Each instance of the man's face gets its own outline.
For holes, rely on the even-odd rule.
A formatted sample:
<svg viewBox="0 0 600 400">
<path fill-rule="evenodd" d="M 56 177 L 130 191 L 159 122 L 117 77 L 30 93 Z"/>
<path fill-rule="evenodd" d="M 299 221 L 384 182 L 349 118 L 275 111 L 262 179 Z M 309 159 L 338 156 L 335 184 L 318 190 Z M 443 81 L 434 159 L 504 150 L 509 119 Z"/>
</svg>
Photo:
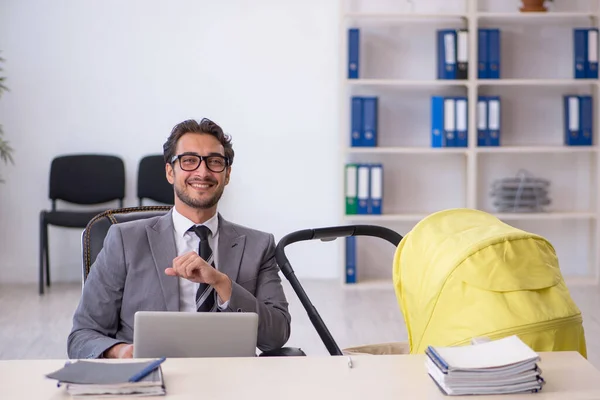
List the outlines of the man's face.
<svg viewBox="0 0 600 400">
<path fill-rule="evenodd" d="M 174 187 L 176 198 L 190 208 L 199 209 L 209 209 L 216 206 L 222 195 L 225 187 L 229 183 L 230 167 L 226 167 L 223 172 L 214 172 L 207 168 L 206 160 L 203 160 L 198 168 L 193 171 L 186 171 L 181 168 L 181 160 L 177 160 L 172 165 L 167 163 L 166 168 L 167 179 Z M 224 148 L 214 136 L 208 134 L 190 133 L 186 133 L 178 141 L 175 154 L 179 155 L 183 153 L 194 153 L 201 156 L 216 155 L 220 155 L 224 156 Z"/>
</svg>

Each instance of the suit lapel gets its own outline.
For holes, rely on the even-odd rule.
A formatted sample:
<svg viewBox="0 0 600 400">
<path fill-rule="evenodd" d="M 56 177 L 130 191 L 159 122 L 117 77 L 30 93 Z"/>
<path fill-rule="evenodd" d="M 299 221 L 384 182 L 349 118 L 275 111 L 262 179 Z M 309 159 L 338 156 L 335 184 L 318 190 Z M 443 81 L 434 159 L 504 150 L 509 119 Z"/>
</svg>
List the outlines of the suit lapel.
<svg viewBox="0 0 600 400">
<path fill-rule="evenodd" d="M 179 311 L 179 286 L 177 277 L 168 276 L 163 272 L 166 268 L 171 266 L 173 259 L 177 256 L 177 252 L 174 237 L 174 229 L 172 221 L 172 211 L 170 211 L 163 216 L 152 226 L 147 226 L 146 229 L 151 251 L 154 259 L 155 265 L 166 306 L 167 311 Z"/>
<path fill-rule="evenodd" d="M 238 277 L 241 261 L 246 239 L 245 235 L 239 235 L 232 224 L 222 218 L 219 213 L 219 233 L 218 256 L 219 258 L 217 267 L 221 272 L 226 274 L 232 281 L 236 281 Z"/>
</svg>

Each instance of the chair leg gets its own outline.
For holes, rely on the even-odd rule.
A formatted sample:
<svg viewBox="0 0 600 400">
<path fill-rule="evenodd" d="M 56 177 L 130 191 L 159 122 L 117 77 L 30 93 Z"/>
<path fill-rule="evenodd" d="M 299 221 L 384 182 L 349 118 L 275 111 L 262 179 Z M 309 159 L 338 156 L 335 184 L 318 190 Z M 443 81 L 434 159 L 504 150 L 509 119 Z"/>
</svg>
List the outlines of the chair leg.
<svg viewBox="0 0 600 400">
<path fill-rule="evenodd" d="M 50 274 L 50 262 L 49 251 L 48 226 L 49 225 L 45 224 L 44 232 L 44 236 L 45 244 L 44 242 L 45 254 L 46 276 L 46 286 L 50 287 L 50 281 L 51 283 Z"/>
<path fill-rule="evenodd" d="M 39 248 L 39 293 L 40 295 L 44 294 L 44 257 L 46 253 L 45 244 L 46 242 L 44 233 L 46 229 L 45 218 L 45 214 L 43 210 L 40 215 Z"/>
</svg>

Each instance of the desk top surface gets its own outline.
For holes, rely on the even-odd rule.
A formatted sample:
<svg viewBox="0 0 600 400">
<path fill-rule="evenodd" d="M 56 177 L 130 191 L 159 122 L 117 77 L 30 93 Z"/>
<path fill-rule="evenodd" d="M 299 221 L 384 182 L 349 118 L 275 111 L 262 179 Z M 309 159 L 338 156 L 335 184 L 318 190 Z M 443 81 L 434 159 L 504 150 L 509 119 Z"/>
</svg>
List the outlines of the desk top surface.
<svg viewBox="0 0 600 400">
<path fill-rule="evenodd" d="M 355 399 L 359 400 L 392 399 L 458 399 L 462 398 L 499 400 L 518 399 L 600 399 L 600 372 L 576 352 L 558 352 L 554 353 L 539 353 L 542 360 L 540 364 L 546 384 L 541 392 L 535 394 L 491 396 L 444 396 L 427 374 L 424 355 L 352 356 L 352 369 L 348 364 L 348 356 L 333 357 L 205 358 L 167 359 L 162 365 L 167 393 L 166 397 L 147 397 L 154 399 L 209 399 L 278 400 Z M 57 388 L 56 381 L 48 379 L 44 375 L 62 367 L 65 360 L 0 360 L 0 399 L 71 399 L 63 387 Z"/>
</svg>

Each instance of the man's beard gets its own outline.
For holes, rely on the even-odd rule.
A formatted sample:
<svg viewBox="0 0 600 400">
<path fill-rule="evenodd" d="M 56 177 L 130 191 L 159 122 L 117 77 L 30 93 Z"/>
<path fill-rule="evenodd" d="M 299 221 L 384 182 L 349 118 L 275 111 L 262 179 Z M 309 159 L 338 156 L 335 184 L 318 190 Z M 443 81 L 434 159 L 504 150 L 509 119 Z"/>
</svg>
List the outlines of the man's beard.
<svg viewBox="0 0 600 400">
<path fill-rule="evenodd" d="M 207 209 L 211 208 L 217 204 L 221 197 L 225 188 L 223 187 L 218 188 L 214 195 L 207 199 L 197 199 L 190 196 L 186 192 L 176 185 L 175 186 L 175 191 L 178 198 L 185 204 L 190 207 L 198 209 Z"/>
</svg>

